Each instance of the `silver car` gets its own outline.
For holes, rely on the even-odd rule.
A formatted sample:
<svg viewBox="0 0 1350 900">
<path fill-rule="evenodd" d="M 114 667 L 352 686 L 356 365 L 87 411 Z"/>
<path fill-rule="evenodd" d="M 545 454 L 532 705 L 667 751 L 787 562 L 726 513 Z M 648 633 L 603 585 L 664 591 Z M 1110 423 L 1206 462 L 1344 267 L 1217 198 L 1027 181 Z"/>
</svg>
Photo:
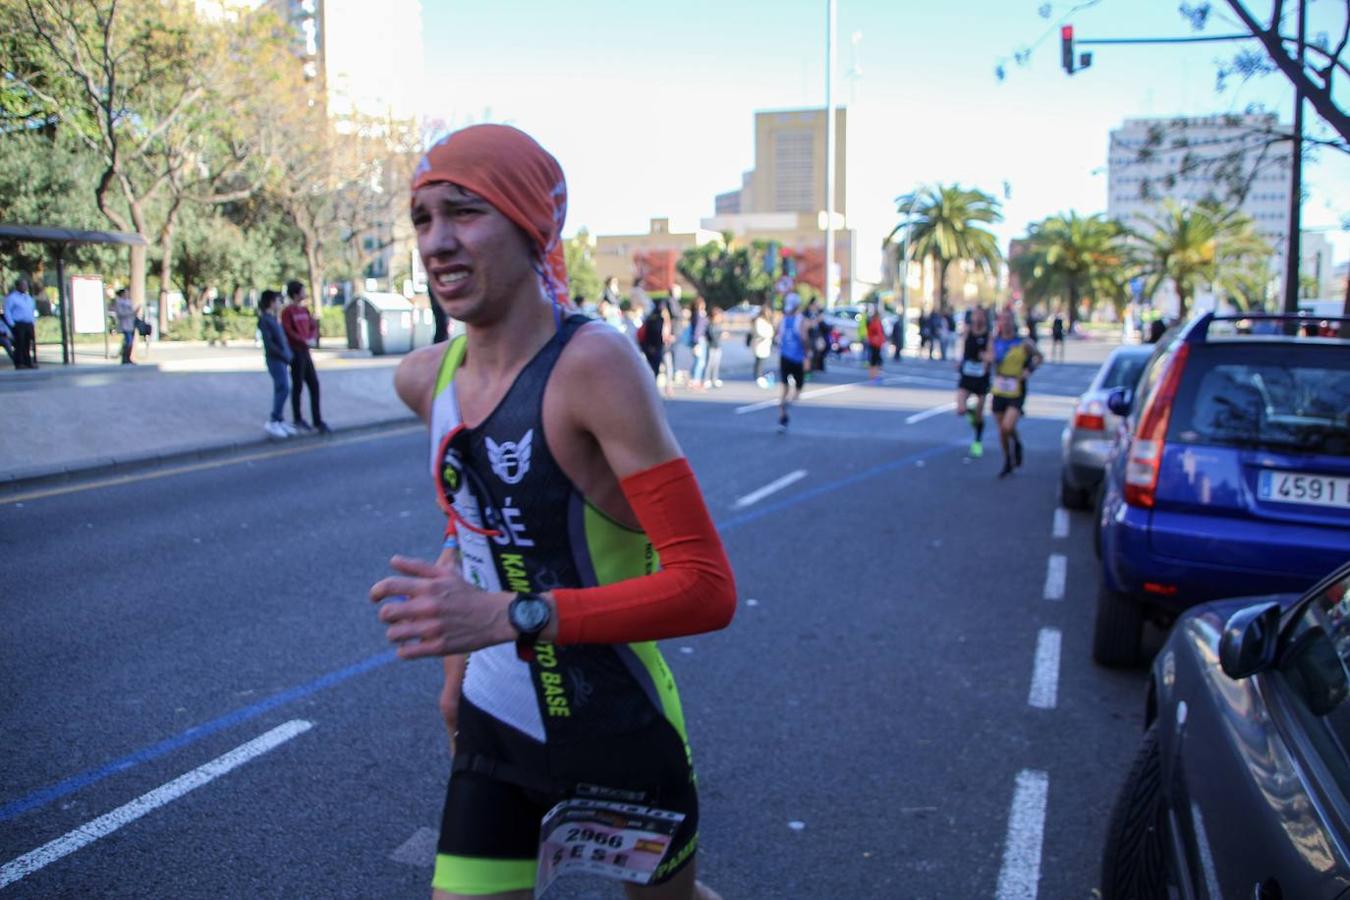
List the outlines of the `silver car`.
<svg viewBox="0 0 1350 900">
<path fill-rule="evenodd" d="M 1105 463 L 1120 419 L 1106 407 L 1106 397 L 1115 387 L 1134 389 L 1149 357 L 1156 348 L 1152 345 L 1133 345 L 1116 348 L 1097 372 L 1089 388 L 1080 398 L 1072 416 L 1062 432 L 1061 502 L 1067 508 L 1088 509 L 1103 477 Z"/>
</svg>

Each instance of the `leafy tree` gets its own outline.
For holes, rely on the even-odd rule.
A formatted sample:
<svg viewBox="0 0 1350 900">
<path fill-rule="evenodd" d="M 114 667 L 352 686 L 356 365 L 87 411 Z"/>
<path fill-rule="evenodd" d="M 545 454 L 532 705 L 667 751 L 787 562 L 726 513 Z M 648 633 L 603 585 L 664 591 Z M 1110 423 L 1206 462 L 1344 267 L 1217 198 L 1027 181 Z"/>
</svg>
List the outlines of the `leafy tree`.
<svg viewBox="0 0 1350 900">
<path fill-rule="evenodd" d="M 602 285 L 591 256 L 589 231 L 582 227 L 574 237 L 564 242 L 564 250 L 571 295 L 583 297 L 587 301 L 597 301 L 602 292 Z"/>
<path fill-rule="evenodd" d="M 897 198 L 897 207 L 903 218 L 887 237 L 889 241 L 904 228 L 909 227 L 908 254 L 912 260 L 933 259 L 937 275 L 939 307 L 945 310 L 948 306 L 946 275 L 950 265 L 959 260 L 967 260 L 987 272 L 995 272 L 1001 259 L 996 237 L 985 226 L 1003 221 L 999 202 L 991 195 L 975 189 L 965 189 L 957 185 L 946 186 L 936 185 Z"/>
<path fill-rule="evenodd" d="M 1229 272 L 1235 272 L 1255 259 L 1268 259 L 1273 251 L 1256 232 L 1252 220 L 1243 214 L 1225 210 L 1213 203 L 1184 206 L 1169 200 L 1164 202 L 1162 216 L 1148 221 L 1151 231 L 1133 233 L 1140 243 L 1138 262 L 1146 277 L 1145 296 L 1152 296 L 1165 280 L 1172 280 L 1179 298 L 1179 317 L 1185 318 L 1191 300 L 1199 287 L 1208 283 L 1223 288 Z"/>
<path fill-rule="evenodd" d="M 767 242 L 753 242 L 748 246 L 737 243 L 730 231 L 722 234 L 722 242 L 713 241 L 684 251 L 676 265 L 678 271 L 698 292 L 710 306 L 727 308 L 746 302 L 762 302 L 772 292 L 772 278 L 762 265 L 768 246 Z"/>
<path fill-rule="evenodd" d="M 1080 301 L 1085 295 L 1112 300 L 1119 307 L 1124 306 L 1127 253 L 1123 227 L 1099 214 L 1084 216 L 1071 212 L 1050 217 L 1031 226 L 1027 239 L 1026 251 L 1011 261 L 1029 301 L 1033 303 L 1055 297 L 1066 301 L 1071 326 L 1078 319 Z"/>
<path fill-rule="evenodd" d="M 232 181 L 252 154 L 240 124 L 248 121 L 232 109 L 268 78 L 268 67 L 258 65 L 253 50 L 284 44 L 281 29 L 268 26 L 270 15 L 207 18 L 188 0 L 14 0 L 0 7 L 0 32 L 10 33 L 0 113 L 16 117 L 24 127 L 68 128 L 101 162 L 101 173 L 93 180 L 95 205 L 115 229 L 137 233 L 160 248 L 162 282 L 170 273 L 174 229 L 184 202 L 216 203 L 238 198 L 248 188 Z M 130 292 L 135 303 L 144 302 L 147 252 L 139 247 L 131 250 Z M 160 326 L 166 325 L 167 309 L 160 303 Z"/>
</svg>

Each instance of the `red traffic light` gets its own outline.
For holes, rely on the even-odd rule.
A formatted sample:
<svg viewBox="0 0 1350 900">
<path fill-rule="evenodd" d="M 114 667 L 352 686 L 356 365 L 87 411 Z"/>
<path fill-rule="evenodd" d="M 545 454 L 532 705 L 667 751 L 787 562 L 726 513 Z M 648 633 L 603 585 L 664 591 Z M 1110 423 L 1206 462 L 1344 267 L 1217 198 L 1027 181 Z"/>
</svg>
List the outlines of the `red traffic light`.
<svg viewBox="0 0 1350 900">
<path fill-rule="evenodd" d="M 1074 36 L 1073 31 L 1073 25 L 1064 25 L 1061 29 L 1061 40 L 1072 41 Z"/>
<path fill-rule="evenodd" d="M 1064 25 L 1061 29 L 1061 64 L 1066 73 L 1072 75 L 1075 69 L 1074 61 L 1073 36 L 1073 25 Z"/>
</svg>

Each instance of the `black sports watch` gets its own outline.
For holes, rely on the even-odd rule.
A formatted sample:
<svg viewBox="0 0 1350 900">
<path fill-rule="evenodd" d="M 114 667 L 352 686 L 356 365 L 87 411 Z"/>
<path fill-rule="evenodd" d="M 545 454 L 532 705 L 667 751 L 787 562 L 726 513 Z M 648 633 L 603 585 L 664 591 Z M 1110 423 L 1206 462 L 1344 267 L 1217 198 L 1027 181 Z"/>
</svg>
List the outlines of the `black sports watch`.
<svg viewBox="0 0 1350 900">
<path fill-rule="evenodd" d="M 552 608 L 544 598 L 535 593 L 518 593 L 508 606 L 508 619 L 513 628 L 517 631 L 516 650 L 518 658 L 527 663 L 535 658 L 535 646 L 541 633 L 552 619 Z"/>
</svg>

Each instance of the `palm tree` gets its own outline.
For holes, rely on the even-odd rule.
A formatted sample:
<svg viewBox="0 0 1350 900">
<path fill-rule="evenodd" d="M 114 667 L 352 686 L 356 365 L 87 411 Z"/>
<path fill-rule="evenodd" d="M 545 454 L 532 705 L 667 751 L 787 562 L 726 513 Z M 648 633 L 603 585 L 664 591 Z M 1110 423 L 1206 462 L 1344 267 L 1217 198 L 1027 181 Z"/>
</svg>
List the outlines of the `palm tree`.
<svg viewBox="0 0 1350 900">
<path fill-rule="evenodd" d="M 960 260 L 969 260 L 991 274 L 1002 259 L 995 236 L 983 226 L 1003 221 L 998 201 L 983 191 L 962 189 L 959 185 L 948 186 L 936 185 L 897 198 L 897 207 L 903 218 L 887 238 L 888 241 L 907 226 L 911 229 L 908 244 L 908 258 L 915 260 L 933 258 L 937 275 L 939 308 L 947 308 L 946 272 L 951 263 Z"/>
<path fill-rule="evenodd" d="M 1252 262 L 1272 255 L 1271 247 L 1256 233 L 1252 219 L 1237 211 L 1225 210 L 1214 202 L 1202 202 L 1193 206 L 1183 206 L 1169 200 L 1164 202 L 1162 214 L 1158 219 L 1147 221 L 1152 231 L 1134 233 L 1141 243 L 1139 261 L 1142 270 L 1148 277 L 1144 293 L 1150 297 L 1168 278 L 1174 283 L 1179 299 L 1179 318 L 1186 318 L 1189 303 L 1200 286 L 1207 284 L 1225 284 L 1224 270 L 1232 274 L 1235 266 L 1249 267 Z"/>
<path fill-rule="evenodd" d="M 1080 299 L 1085 295 L 1110 298 L 1119 308 L 1125 301 L 1127 251 L 1124 242 L 1124 228 L 1098 213 L 1087 217 L 1072 212 L 1049 217 L 1030 226 L 1026 250 L 1012 261 L 1029 304 L 1052 297 L 1062 297 L 1067 303 L 1071 328 L 1078 317 Z"/>
</svg>

